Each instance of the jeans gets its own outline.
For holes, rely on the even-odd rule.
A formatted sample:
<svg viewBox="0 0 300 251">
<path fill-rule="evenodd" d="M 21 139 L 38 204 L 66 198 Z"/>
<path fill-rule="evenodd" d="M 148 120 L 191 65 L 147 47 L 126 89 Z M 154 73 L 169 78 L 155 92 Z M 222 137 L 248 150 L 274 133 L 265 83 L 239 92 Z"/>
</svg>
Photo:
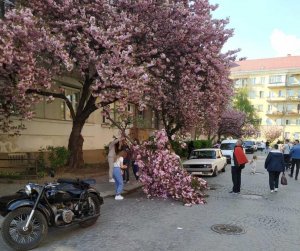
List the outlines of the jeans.
<svg viewBox="0 0 300 251">
<path fill-rule="evenodd" d="M 232 176 L 233 187 L 232 191 L 235 193 L 236 193 L 240 192 L 241 182 L 241 173 L 242 169 L 240 167 L 236 166 L 232 166 L 231 168 L 231 172 Z"/>
<path fill-rule="evenodd" d="M 279 180 L 280 172 L 270 171 L 269 172 L 269 182 L 270 190 L 274 190 L 274 188 L 278 188 Z"/>
<path fill-rule="evenodd" d="M 296 171 L 295 178 L 297 179 L 298 177 L 300 165 L 300 159 L 292 159 L 291 174 L 291 176 L 293 176 L 294 168 L 296 164 Z"/>
<path fill-rule="evenodd" d="M 114 167 L 113 172 L 113 177 L 115 181 L 115 183 L 116 195 L 120 195 L 123 189 L 124 184 L 123 181 L 122 173 L 121 172 L 121 168 L 119 167 Z"/>
</svg>

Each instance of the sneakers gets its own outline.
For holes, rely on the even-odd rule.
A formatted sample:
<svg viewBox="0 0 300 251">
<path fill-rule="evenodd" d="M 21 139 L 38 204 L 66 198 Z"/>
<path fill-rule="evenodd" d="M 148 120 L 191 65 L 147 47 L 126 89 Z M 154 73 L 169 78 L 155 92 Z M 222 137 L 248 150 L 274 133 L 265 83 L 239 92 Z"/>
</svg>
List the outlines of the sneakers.
<svg viewBox="0 0 300 251">
<path fill-rule="evenodd" d="M 273 190 L 269 191 L 272 193 L 275 191 Z"/>
<path fill-rule="evenodd" d="M 277 192 L 278 192 L 278 188 L 275 188 L 274 191 Z"/>
<path fill-rule="evenodd" d="M 124 197 L 120 195 L 116 195 L 115 198 L 115 200 L 123 200 L 124 198 Z"/>
<path fill-rule="evenodd" d="M 114 183 L 116 181 L 113 179 L 114 178 L 110 179 L 109 180 L 110 183 Z"/>
</svg>

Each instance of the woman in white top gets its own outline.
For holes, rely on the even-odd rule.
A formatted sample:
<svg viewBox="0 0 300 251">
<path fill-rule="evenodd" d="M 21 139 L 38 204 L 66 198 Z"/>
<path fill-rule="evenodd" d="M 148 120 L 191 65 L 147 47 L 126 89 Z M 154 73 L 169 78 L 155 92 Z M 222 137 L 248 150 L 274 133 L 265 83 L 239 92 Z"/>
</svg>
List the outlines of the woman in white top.
<svg viewBox="0 0 300 251">
<path fill-rule="evenodd" d="M 114 161 L 113 176 L 113 177 L 115 181 L 115 185 L 116 193 L 115 200 L 123 200 L 123 196 L 121 196 L 122 191 L 124 186 L 122 174 L 122 169 L 126 169 L 128 167 L 125 165 L 123 165 L 124 157 L 126 156 L 126 152 L 124 151 L 120 151 L 116 156 Z"/>
</svg>

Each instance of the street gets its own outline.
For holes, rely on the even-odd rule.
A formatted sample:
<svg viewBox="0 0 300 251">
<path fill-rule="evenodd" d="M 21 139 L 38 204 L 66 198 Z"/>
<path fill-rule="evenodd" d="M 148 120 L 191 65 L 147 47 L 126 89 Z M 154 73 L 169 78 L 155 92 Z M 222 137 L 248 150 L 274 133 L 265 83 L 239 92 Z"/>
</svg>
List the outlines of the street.
<svg viewBox="0 0 300 251">
<path fill-rule="evenodd" d="M 113 251 L 117 250 L 128 251 L 141 250 L 145 251 L 168 250 L 180 251 L 213 250 L 230 251 L 235 250 L 244 251 L 275 250 L 298 251 L 300 246 L 300 222 L 299 218 L 300 212 L 300 202 L 299 197 L 300 182 L 287 176 L 288 186 L 279 186 L 279 192 L 271 194 L 268 185 L 268 175 L 263 167 L 265 155 L 258 152 L 258 166 L 256 175 L 250 174 L 250 165 L 246 166 L 242 173 L 242 187 L 241 194 L 236 195 L 228 193 L 232 187 L 230 165 L 227 165 L 225 173 L 221 173 L 216 177 L 206 178 L 211 188 L 208 192 L 207 204 L 187 207 L 176 201 L 159 199 L 147 199 L 143 193 L 139 190 L 125 197 L 124 201 L 116 201 L 112 198 L 105 199 L 101 216 L 96 224 L 89 228 L 83 229 L 76 227 L 57 230 L 50 229 L 47 239 L 35 250 L 48 251 L 90 251 L 94 250 Z M 214 232 L 211 227 L 216 224 L 228 224 L 240 227 L 243 231 L 239 234 L 222 234 Z M 0 239 L 0 250 L 11 250 Z M 249 159 L 253 155 L 248 155 Z"/>
</svg>

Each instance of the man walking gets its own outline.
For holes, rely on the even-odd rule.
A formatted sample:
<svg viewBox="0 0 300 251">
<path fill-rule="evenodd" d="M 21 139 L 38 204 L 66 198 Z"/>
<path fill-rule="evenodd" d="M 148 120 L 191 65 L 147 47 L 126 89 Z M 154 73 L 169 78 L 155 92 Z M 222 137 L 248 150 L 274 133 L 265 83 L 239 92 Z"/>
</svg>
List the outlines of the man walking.
<svg viewBox="0 0 300 251">
<path fill-rule="evenodd" d="M 241 140 L 238 140 L 235 146 L 231 156 L 231 170 L 233 186 L 232 191 L 229 192 L 232 193 L 240 193 L 241 181 L 241 174 L 242 170 L 245 166 L 245 165 L 248 161 L 243 149 Z"/>
<path fill-rule="evenodd" d="M 299 171 L 300 165 L 300 147 L 299 140 L 295 140 L 295 144 L 292 148 L 290 152 L 290 153 L 292 160 L 291 174 L 288 176 L 293 177 L 294 168 L 296 164 L 296 168 L 295 179 L 296 181 L 298 178 Z"/>
</svg>

